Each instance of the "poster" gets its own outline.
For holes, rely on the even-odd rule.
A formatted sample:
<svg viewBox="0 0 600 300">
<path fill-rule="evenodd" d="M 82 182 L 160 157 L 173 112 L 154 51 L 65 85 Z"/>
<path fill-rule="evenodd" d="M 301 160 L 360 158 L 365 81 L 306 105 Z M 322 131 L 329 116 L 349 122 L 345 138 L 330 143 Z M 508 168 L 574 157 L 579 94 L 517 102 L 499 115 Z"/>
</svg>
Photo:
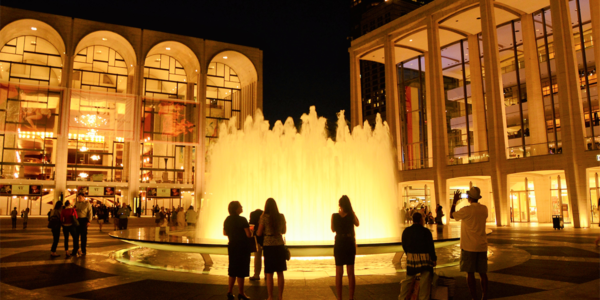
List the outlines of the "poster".
<svg viewBox="0 0 600 300">
<path fill-rule="evenodd" d="M 174 188 L 148 188 L 147 190 L 146 197 L 149 198 L 177 198 L 181 197 L 181 193 L 180 189 Z"/>
<path fill-rule="evenodd" d="M 30 188 L 29 185 L 12 185 L 12 194 L 15 195 L 29 195 Z"/>
</svg>

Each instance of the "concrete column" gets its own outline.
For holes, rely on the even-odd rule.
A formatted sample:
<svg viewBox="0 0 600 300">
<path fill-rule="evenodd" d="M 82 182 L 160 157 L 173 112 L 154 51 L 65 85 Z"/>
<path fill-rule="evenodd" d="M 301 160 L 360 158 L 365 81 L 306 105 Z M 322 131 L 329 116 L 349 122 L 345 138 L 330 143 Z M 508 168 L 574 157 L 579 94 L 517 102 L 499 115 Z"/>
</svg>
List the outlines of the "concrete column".
<svg viewBox="0 0 600 300">
<path fill-rule="evenodd" d="M 401 169 L 401 159 L 402 155 L 401 150 L 401 140 L 400 119 L 398 84 L 395 54 L 395 46 L 393 40 L 388 36 L 385 40 L 384 50 L 385 60 L 385 72 L 386 94 L 386 105 L 387 109 L 386 114 L 386 120 L 390 129 L 390 134 L 392 138 L 392 145 L 395 147 L 396 169 Z"/>
<path fill-rule="evenodd" d="M 429 123 L 432 128 L 432 144 L 429 146 L 433 148 L 433 167 L 435 171 L 434 182 L 434 191 L 436 202 L 444 207 L 444 212 L 448 219 L 450 215 L 450 204 L 447 195 L 447 180 L 445 172 L 447 167 L 447 137 L 445 103 L 444 89 L 443 84 L 443 75 L 441 59 L 441 47 L 439 37 L 439 27 L 436 21 L 429 17 L 427 29 L 428 45 L 429 50 L 427 54 L 426 73 L 427 77 L 426 81 L 430 83 L 427 87 L 426 94 L 431 98 L 431 108 L 430 110 L 431 118 Z"/>
<path fill-rule="evenodd" d="M 529 138 L 532 156 L 548 154 L 547 136 L 541 80 L 540 69 L 540 64 L 538 58 L 537 43 L 535 35 L 535 28 L 532 14 L 526 14 L 521 17 L 521 25 L 524 53 L 526 86 L 527 96 L 527 102 L 528 112 L 527 117 L 529 121 Z"/>
<path fill-rule="evenodd" d="M 585 149 L 585 130 L 581 97 L 580 80 L 578 71 L 569 4 L 569 0 L 550 0 L 554 38 L 555 59 L 558 87 L 558 95 L 561 114 L 561 135 L 563 150 L 561 161 L 565 164 L 564 166 L 568 191 L 573 217 L 574 228 L 589 227 L 589 220 L 586 212 L 587 202 L 586 179 L 584 155 Z"/>
<path fill-rule="evenodd" d="M 141 112 L 142 96 L 144 95 L 143 86 L 143 79 L 145 59 L 145 53 L 143 50 L 143 29 L 142 32 L 142 37 L 136 50 L 137 58 L 137 65 L 133 65 L 135 70 L 133 73 L 134 78 L 132 84 L 132 93 L 135 95 L 132 125 L 133 134 L 132 135 L 132 140 L 128 142 L 129 146 L 129 160 L 125 163 L 129 164 L 127 176 L 128 186 L 127 198 L 123 201 L 131 201 L 135 197 L 139 197 L 140 181 L 140 172 L 141 164 L 140 160 L 141 152 L 140 144 L 141 138 L 141 128 L 142 110 Z M 143 203 L 141 207 L 147 207 Z"/>
<path fill-rule="evenodd" d="M 506 163 L 506 147 L 507 143 L 505 111 L 503 88 L 503 83 L 501 73 L 496 26 L 494 6 L 494 0 L 480 0 L 480 7 L 484 56 L 485 74 L 486 97 L 490 114 L 487 114 L 488 142 L 491 167 L 492 172 L 491 177 L 496 213 L 496 219 L 497 225 L 509 225 L 510 221 L 507 190 L 507 182 L 506 173 L 502 171 Z"/>
<path fill-rule="evenodd" d="M 483 151 L 487 151 L 488 147 L 486 123 L 485 98 L 484 97 L 482 71 L 481 63 L 479 55 L 480 51 L 480 47 L 478 37 L 477 35 L 468 35 L 468 41 L 470 74 L 471 90 L 472 116 L 474 139 L 474 148 L 475 156 L 480 156 L 484 155 Z"/>
<path fill-rule="evenodd" d="M 590 9 L 592 25 L 592 29 L 600 29 L 600 0 L 589 0 Z M 594 43 L 594 56 L 596 61 L 600 60 L 600 30 L 592 30 L 592 36 Z M 598 65 L 598 63 L 595 64 Z"/>
<path fill-rule="evenodd" d="M 427 140 L 428 150 L 427 156 L 428 160 L 427 166 L 432 168 L 433 162 L 433 150 L 432 131 L 433 127 L 431 122 L 432 118 L 432 97 L 430 92 L 432 87 L 431 83 L 428 77 L 428 70 L 430 63 L 430 56 L 428 52 L 424 52 L 424 65 L 422 70 L 426 72 L 425 77 L 425 83 L 424 87 L 426 92 L 425 95 L 426 95 L 425 99 L 426 103 L 425 105 L 426 109 Z"/>
<path fill-rule="evenodd" d="M 360 71 L 360 59 L 354 51 L 350 50 L 350 73 L 351 103 L 351 126 L 354 127 L 363 123 L 362 106 L 361 86 Z"/>
<path fill-rule="evenodd" d="M 207 76 L 205 70 L 208 68 L 202 68 L 200 73 L 198 75 L 198 82 L 197 86 L 198 94 L 198 117 L 199 123 L 197 135 L 197 141 L 195 153 L 195 163 L 193 177 L 194 175 L 194 201 L 193 206 L 197 209 L 201 208 L 201 200 L 204 194 L 205 182 L 206 158 L 205 156 L 206 152 L 205 137 L 206 115 L 205 109 L 206 105 L 206 92 Z"/>
<path fill-rule="evenodd" d="M 73 72 L 73 65 L 75 46 L 73 40 L 73 20 L 71 20 L 71 30 L 68 37 L 66 39 L 66 47 L 62 71 L 64 75 L 60 86 L 64 88 L 62 101 L 60 105 L 60 125 L 56 142 L 55 149 L 56 154 L 54 164 L 55 162 L 55 184 L 54 191 L 55 199 L 57 199 L 62 192 L 66 197 L 67 179 L 68 145 L 68 135 L 70 112 L 70 103 Z"/>
</svg>

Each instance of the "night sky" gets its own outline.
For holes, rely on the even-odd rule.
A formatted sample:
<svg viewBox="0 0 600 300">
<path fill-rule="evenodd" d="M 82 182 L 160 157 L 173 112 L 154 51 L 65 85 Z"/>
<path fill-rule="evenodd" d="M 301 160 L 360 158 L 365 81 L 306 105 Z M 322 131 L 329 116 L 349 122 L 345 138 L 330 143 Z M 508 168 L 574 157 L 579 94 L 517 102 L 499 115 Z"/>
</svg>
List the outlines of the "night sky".
<svg viewBox="0 0 600 300">
<path fill-rule="evenodd" d="M 264 66 L 264 114 L 273 126 L 274 120 L 285 120 L 289 115 L 298 120 L 302 113 L 308 112 L 309 106 L 316 105 L 318 114 L 334 121 L 339 110 L 346 110 L 346 118 L 350 117 L 349 60 L 348 56 L 349 14 L 348 1 L 336 0 L 271 1 L 232 1 L 228 0 L 164 1 L 147 0 L 141 1 L 108 0 L 96 1 L 76 1 L 2 0 L 1 5 L 109 23 L 154 30 L 255 47 L 263 50 Z"/>
</svg>

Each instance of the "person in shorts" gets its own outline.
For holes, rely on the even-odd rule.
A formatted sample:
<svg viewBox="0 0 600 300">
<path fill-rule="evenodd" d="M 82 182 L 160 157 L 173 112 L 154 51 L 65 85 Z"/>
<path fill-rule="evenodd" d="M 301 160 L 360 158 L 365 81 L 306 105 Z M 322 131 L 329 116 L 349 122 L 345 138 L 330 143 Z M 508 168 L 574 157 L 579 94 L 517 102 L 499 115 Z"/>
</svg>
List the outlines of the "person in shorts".
<svg viewBox="0 0 600 300">
<path fill-rule="evenodd" d="M 461 247 L 460 268 L 460 272 L 467 272 L 467 280 L 472 299 L 477 299 L 476 284 L 474 273 L 479 273 L 481 279 L 482 293 L 482 299 L 487 299 L 488 292 L 487 263 L 487 252 L 488 248 L 486 230 L 486 220 L 488 216 L 488 211 L 487 207 L 478 203 L 481 198 L 479 187 L 471 187 L 467 193 L 469 205 L 462 208 L 455 212 L 457 203 L 461 198 L 460 191 L 455 192 L 453 203 L 451 209 L 451 218 L 461 222 L 461 234 L 460 243 Z"/>
</svg>

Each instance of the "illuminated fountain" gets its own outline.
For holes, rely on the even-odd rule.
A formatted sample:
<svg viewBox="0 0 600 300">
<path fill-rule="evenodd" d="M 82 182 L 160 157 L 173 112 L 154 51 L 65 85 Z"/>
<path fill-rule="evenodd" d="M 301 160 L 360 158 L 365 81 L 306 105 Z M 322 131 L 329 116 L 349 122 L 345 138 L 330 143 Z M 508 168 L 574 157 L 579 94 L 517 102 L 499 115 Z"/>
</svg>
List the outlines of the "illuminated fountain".
<svg viewBox="0 0 600 300">
<path fill-rule="evenodd" d="M 342 111 L 338 116 L 336 142 L 327 137 L 326 118 L 318 118 L 315 107 L 311 107 L 309 113 L 302 116 L 301 131 L 297 131 L 292 118 L 288 118 L 284 125 L 279 121 L 271 128 L 259 110 L 253 118 L 249 116 L 243 126 L 243 130 L 237 130 L 235 120 L 221 126 L 218 140 L 209 153 L 206 193 L 202 200 L 197 237 L 226 244 L 228 239 L 223 234 L 223 221 L 228 216 L 227 207 L 230 201 L 239 200 L 244 208 L 244 217 L 257 208 L 264 209 L 265 200 L 270 197 L 276 199 L 280 212 L 285 214 L 288 228 L 286 237 L 289 244 L 305 245 L 332 244 L 334 235 L 331 231 L 331 214 L 338 211 L 338 199 L 343 195 L 348 195 L 362 225 L 356 229 L 357 242 L 396 240 L 400 237 L 399 212 L 397 197 L 397 182 L 394 170 L 395 163 L 387 124 L 383 123 L 379 115 L 373 130 L 366 121 L 364 127 L 356 126 L 351 134 Z"/>
<path fill-rule="evenodd" d="M 318 276 L 327 277 L 329 273 L 317 270 L 334 266 L 332 258 L 334 235 L 331 231 L 331 214 L 338 211 L 338 199 L 344 194 L 349 196 L 362 225 L 356 229 L 358 262 L 368 269 L 376 269 L 376 273 L 402 271 L 400 264 L 402 256 L 401 234 L 406 225 L 400 224 L 395 163 L 388 127 L 378 115 L 373 130 L 366 121 L 363 127 L 356 126 L 351 134 L 342 111 L 339 115 L 335 142 L 327 137 L 326 120 L 318 117 L 315 108 L 311 107 L 308 115 L 303 115 L 301 129 L 299 133 L 290 117 L 284 124 L 277 120 L 272 130 L 260 111 L 246 119 L 242 130 L 238 130 L 234 119 L 221 126 L 218 140 L 209 151 L 206 192 L 202 200 L 198 228 L 148 227 L 111 232 L 110 236 L 141 247 L 120 250 L 115 253 L 115 260 L 132 265 L 169 270 L 227 275 L 227 237 L 223 236 L 223 222 L 228 215 L 227 208 L 230 201 L 239 200 L 244 208 L 243 217 L 258 208 L 264 209 L 265 200 L 271 196 L 277 201 L 280 211 L 285 214 L 287 222 L 287 244 L 293 258 L 288 269 L 302 272 L 309 270 Z M 457 264 L 460 251 L 457 245 L 460 237 L 460 226 L 429 226 L 436 248 L 446 248 L 440 266 Z M 202 253 L 203 264 L 191 253 Z M 215 255 L 214 262 L 210 255 Z"/>
</svg>

